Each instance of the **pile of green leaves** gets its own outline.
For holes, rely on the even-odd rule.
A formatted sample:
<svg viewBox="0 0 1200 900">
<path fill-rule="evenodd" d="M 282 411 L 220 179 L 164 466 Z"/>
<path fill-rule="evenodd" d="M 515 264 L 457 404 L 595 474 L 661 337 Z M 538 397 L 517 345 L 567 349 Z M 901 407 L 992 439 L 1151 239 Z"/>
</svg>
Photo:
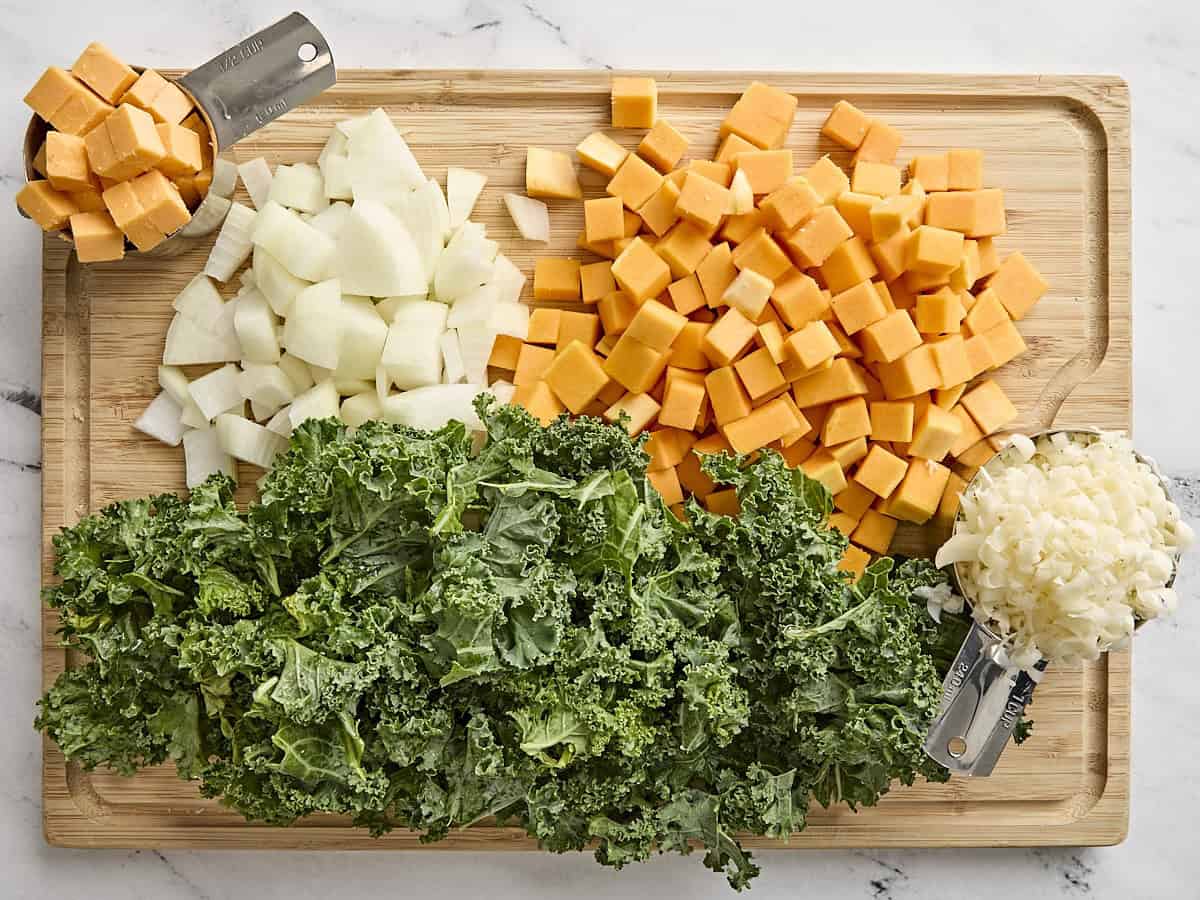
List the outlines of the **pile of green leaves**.
<svg viewBox="0 0 1200 900">
<path fill-rule="evenodd" d="M 179 773 L 249 818 L 282 825 L 315 812 L 344 813 L 378 834 L 394 827 L 417 829 L 430 840 L 488 818 L 519 825 L 550 851 L 594 848 L 598 861 L 617 867 L 659 851 L 704 847 L 704 863 L 741 888 L 757 871 L 736 832 L 783 838 L 804 826 L 809 801 L 871 805 L 896 781 L 945 778 L 920 749 L 939 700 L 941 675 L 962 638 L 962 623 L 934 624 L 912 591 L 943 579 L 927 562 L 879 559 L 856 585 L 836 568 L 846 539 L 824 525 L 831 504 L 827 491 L 768 452 L 752 463 L 720 455 L 704 463 L 717 482 L 737 487 L 743 512 L 737 518 L 714 516 L 691 502 L 686 525 L 675 518 L 644 479 L 646 456 L 621 428 L 586 418 L 542 427 L 520 409 L 481 405 L 489 439 L 478 452 L 461 423 L 431 433 L 371 422 L 350 436 L 335 420 L 305 423 L 264 484 L 261 501 L 239 512 L 230 480 L 215 476 L 185 500 L 171 494 L 116 504 L 62 532 L 55 541 L 61 585 L 47 590 L 67 642 L 91 661 L 64 673 L 43 699 L 37 723 L 73 761 L 123 772 L 173 759 Z"/>
</svg>

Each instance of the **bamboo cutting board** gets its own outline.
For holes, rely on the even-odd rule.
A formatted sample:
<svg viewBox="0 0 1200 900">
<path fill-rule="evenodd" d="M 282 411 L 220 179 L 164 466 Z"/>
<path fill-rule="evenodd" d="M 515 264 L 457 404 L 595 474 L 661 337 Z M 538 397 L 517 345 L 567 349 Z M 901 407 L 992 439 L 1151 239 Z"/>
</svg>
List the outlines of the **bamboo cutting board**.
<svg viewBox="0 0 1200 900">
<path fill-rule="evenodd" d="M 1131 416 L 1129 105 L 1125 83 L 1109 77 L 737 74 L 659 73 L 660 114 L 690 138 L 689 156 L 712 158 L 719 123 L 747 82 L 757 78 L 797 94 L 801 102 L 788 143 L 800 168 L 827 152 L 844 165 L 849 156 L 817 135 L 832 102 L 843 97 L 900 129 L 906 140 L 900 159 L 962 145 L 984 149 L 986 183 L 1006 190 L 1009 234 L 999 240 L 1001 252 L 1021 248 L 1051 283 L 1050 292 L 1019 326 L 1031 350 L 997 375 L 1021 411 L 1020 429 L 1063 425 L 1129 428 Z M 158 390 L 156 374 L 173 297 L 204 264 L 211 236 L 168 258 L 131 257 L 122 263 L 81 267 L 56 238 L 44 241 L 43 576 L 52 578 L 52 537 L 59 528 L 119 498 L 183 488 L 183 455 L 135 432 L 130 425 Z M 1033 739 L 1009 749 L 992 778 L 895 789 L 878 807 L 855 814 L 843 807 L 812 811 L 807 830 L 791 839 L 792 847 L 1081 845 L 1118 843 L 1126 834 L 1129 804 L 1130 658 L 1124 652 L 1083 667 L 1053 667 L 1035 697 Z M 272 164 L 314 160 L 334 121 L 383 105 L 402 129 L 427 174 L 443 182 L 447 165 L 469 166 L 490 176 L 475 215 L 526 273 L 545 251 L 585 257 L 574 245 L 582 226 L 581 203 L 553 204 L 550 251 L 519 240 L 500 199 L 505 191 L 523 192 L 525 148 L 529 143 L 570 152 L 585 135 L 608 126 L 608 74 L 572 72 L 351 71 L 334 88 L 231 149 L 237 162 L 262 155 Z M 419 846 L 415 835 L 401 832 L 376 840 L 332 817 L 314 818 L 288 830 L 250 825 L 176 779 L 172 768 L 153 768 L 128 779 L 105 772 L 82 773 L 47 740 L 43 751 L 44 830 L 50 844 L 79 847 L 241 847 L 327 849 L 393 849 Z M 434 846 L 455 849 L 531 849 L 535 845 L 515 828 L 471 827 Z M 56 618 L 43 612 L 43 675 L 47 687 L 70 661 L 55 640 Z M 933 537 L 916 530 L 900 535 L 899 550 L 928 552 Z M 602 178 L 586 169 L 580 173 L 588 197 L 602 192 Z M 625 145 L 634 146 L 641 132 L 614 132 Z M 259 473 L 243 466 L 242 483 L 251 486 Z M 750 846 L 780 846 L 777 842 L 749 839 Z"/>
</svg>

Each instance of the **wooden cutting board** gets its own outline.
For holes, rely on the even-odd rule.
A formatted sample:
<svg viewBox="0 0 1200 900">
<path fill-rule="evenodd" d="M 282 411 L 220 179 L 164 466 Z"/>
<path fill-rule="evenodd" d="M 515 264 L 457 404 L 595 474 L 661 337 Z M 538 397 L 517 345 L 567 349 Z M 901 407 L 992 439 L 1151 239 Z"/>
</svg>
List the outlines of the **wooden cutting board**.
<svg viewBox="0 0 1200 900">
<path fill-rule="evenodd" d="M 1111 77 L 730 74 L 658 73 L 660 113 L 691 140 L 690 156 L 712 158 L 719 123 L 746 83 L 758 78 L 797 94 L 800 104 L 789 142 L 801 167 L 827 152 L 844 165 L 849 156 L 817 135 L 831 103 L 842 97 L 899 128 L 906 140 L 900 159 L 957 146 L 983 147 L 987 184 L 1006 190 L 1009 233 L 998 241 L 1002 251 L 1021 248 L 1051 283 L 1050 292 L 1020 326 L 1031 351 L 1000 371 L 998 379 L 1022 411 L 1018 427 L 1035 430 L 1054 424 L 1128 429 L 1131 419 L 1129 102 L 1125 83 Z M 130 425 L 157 391 L 156 374 L 173 297 L 202 266 L 212 237 L 179 248 L 179 255 L 82 268 L 58 239 L 44 243 L 43 574 L 51 579 L 52 537 L 59 528 L 119 498 L 183 488 L 183 455 L 135 432 Z M 792 847 L 1086 845 L 1118 843 L 1127 831 L 1129 802 L 1130 657 L 1122 652 L 1089 666 L 1052 668 L 1035 699 L 1033 739 L 1008 751 L 991 778 L 895 789 L 878 807 L 855 814 L 843 807 L 813 811 L 808 829 L 790 840 Z M 271 164 L 314 161 L 334 121 L 383 105 L 401 127 L 427 174 L 443 181 L 448 164 L 470 167 L 490 176 L 475 215 L 525 272 L 544 251 L 572 255 L 583 222 L 579 203 L 552 204 L 553 237 L 549 251 L 519 240 L 500 200 L 505 191 L 523 192 L 525 148 L 530 143 L 565 151 L 608 123 L 608 74 L 576 72 L 349 71 L 334 88 L 231 149 L 237 162 L 263 155 Z M 45 742 L 43 786 L 45 834 L 53 845 L 84 847 L 221 847 L 394 849 L 418 846 L 416 836 L 401 832 L 376 840 L 332 817 L 314 818 L 290 830 L 248 825 L 160 767 L 128 779 L 105 772 L 83 773 Z M 460 849 L 530 849 L 535 845 L 518 830 L 474 826 L 435 846 Z M 56 616 L 43 613 L 44 680 L 47 687 L 70 660 L 55 640 Z M 936 537 L 915 529 L 903 534 L 898 549 L 927 552 Z M 602 178 L 582 169 L 585 192 L 602 191 Z M 641 132 L 623 131 L 614 136 L 632 148 Z M 242 483 L 250 486 L 259 474 L 244 466 Z M 776 842 L 749 839 L 752 846 L 780 846 Z"/>
</svg>

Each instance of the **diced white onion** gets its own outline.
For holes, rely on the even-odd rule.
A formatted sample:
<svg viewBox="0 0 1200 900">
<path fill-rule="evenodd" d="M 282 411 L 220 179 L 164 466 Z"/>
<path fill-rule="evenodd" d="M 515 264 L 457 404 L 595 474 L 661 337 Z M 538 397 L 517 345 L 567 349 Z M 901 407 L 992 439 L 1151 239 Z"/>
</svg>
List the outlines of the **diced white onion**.
<svg viewBox="0 0 1200 900">
<path fill-rule="evenodd" d="M 249 256 L 252 249 L 251 235 L 255 225 L 257 214 L 248 207 L 236 202 L 231 205 L 203 271 L 220 282 L 228 281 Z"/>
<path fill-rule="evenodd" d="M 322 173 L 317 167 L 306 163 L 300 163 L 293 165 L 277 165 L 269 191 L 268 200 L 288 208 L 307 213 L 318 213 L 330 204 L 325 195 Z"/>
<path fill-rule="evenodd" d="M 258 157 L 238 165 L 238 172 L 256 210 L 261 209 L 269 198 L 273 179 L 270 167 L 264 158 Z"/>
<path fill-rule="evenodd" d="M 207 194 L 227 198 L 231 198 L 237 186 L 238 173 L 237 166 L 228 159 L 218 157 L 214 160 L 211 183 Z"/>
<path fill-rule="evenodd" d="M 454 384 L 462 381 L 465 377 L 465 369 L 459 343 L 457 330 L 449 329 L 443 333 L 440 339 L 441 350 L 443 359 L 443 383 Z"/>
<path fill-rule="evenodd" d="M 454 230 L 468 220 L 481 192 L 486 184 L 487 177 L 477 172 L 463 168 L 451 166 L 447 171 L 447 195 L 449 211 L 449 227 Z"/>
<path fill-rule="evenodd" d="M 136 429 L 170 446 L 178 446 L 186 429 L 181 421 L 182 407 L 164 390 L 157 395 L 133 424 Z"/>
<path fill-rule="evenodd" d="M 310 418 L 322 419 L 339 416 L 340 399 L 332 379 L 326 379 L 299 396 L 293 401 L 289 409 L 289 421 L 293 429 Z"/>
<path fill-rule="evenodd" d="M 203 430 L 190 430 L 183 435 L 182 441 L 185 454 L 186 484 L 189 489 L 196 487 L 202 483 L 212 474 L 222 473 L 236 479 L 237 473 L 235 460 L 222 450 L 214 428 Z"/>
<path fill-rule="evenodd" d="M 189 384 L 189 392 L 204 416 L 210 420 L 234 406 L 242 404 L 244 399 L 241 392 L 239 379 L 240 371 L 237 366 L 229 364 L 196 379 Z"/>
<path fill-rule="evenodd" d="M 216 418 L 214 429 L 219 445 L 223 451 L 236 459 L 264 468 L 270 468 L 276 454 L 286 448 L 287 443 L 284 438 L 262 426 L 236 415 L 222 414 Z"/>
<path fill-rule="evenodd" d="M 503 198 L 506 207 L 521 236 L 527 240 L 545 243 L 549 241 L 550 233 L 550 225 L 548 209 L 544 202 L 525 196 L 513 193 L 506 193 Z"/>
</svg>

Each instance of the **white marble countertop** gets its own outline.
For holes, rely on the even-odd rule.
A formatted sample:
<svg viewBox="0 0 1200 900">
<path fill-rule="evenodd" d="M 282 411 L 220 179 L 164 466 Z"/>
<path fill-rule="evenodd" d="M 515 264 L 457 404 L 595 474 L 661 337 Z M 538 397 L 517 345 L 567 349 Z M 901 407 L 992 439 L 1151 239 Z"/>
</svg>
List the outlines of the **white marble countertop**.
<svg viewBox="0 0 1200 900">
<path fill-rule="evenodd" d="M 675 3 L 608 0 L 595 15 L 570 0 L 448 0 L 424 3 L 377 0 L 311 0 L 302 7 L 326 35 L 343 67 L 543 67 L 1117 73 L 1129 80 L 1133 97 L 1136 437 L 1140 448 L 1161 460 L 1190 519 L 1200 517 L 1200 420 L 1194 399 L 1178 388 L 1200 381 L 1200 325 L 1193 280 L 1181 277 L 1200 239 L 1197 199 L 1200 15 L 1192 4 L 1100 0 L 987 4 L 860 0 L 854 10 L 777 0 Z M 0 745 L 0 896 L 11 897 L 170 898 L 420 896 L 523 898 L 558 897 L 729 896 L 724 883 L 692 859 L 664 858 L 613 875 L 585 855 L 412 853 L 375 854 L 70 851 L 46 847 L 41 833 L 39 740 L 29 725 L 40 686 L 38 626 L 40 338 L 39 235 L 11 211 L 0 218 L 0 279 L 7 287 L 0 299 L 0 569 L 9 585 L 0 616 L 0 716 L 11 736 Z M 1132 822 L 1128 841 L 1111 849 L 763 853 L 755 897 L 937 898 L 1196 897 L 1200 884 L 1192 803 L 1200 794 L 1200 769 L 1191 763 L 1200 748 L 1200 576 L 1184 571 L 1180 614 L 1138 637 L 1134 698 Z M 8 99 L 0 125 L 0 180 L 11 196 L 23 177 L 17 147 L 28 115 L 18 100 L 46 64 L 63 63 L 90 40 L 101 38 L 127 57 L 158 66 L 192 66 L 293 9 L 294 2 L 110 1 L 92 6 L 71 0 L 0 1 L 0 82 Z"/>
</svg>

